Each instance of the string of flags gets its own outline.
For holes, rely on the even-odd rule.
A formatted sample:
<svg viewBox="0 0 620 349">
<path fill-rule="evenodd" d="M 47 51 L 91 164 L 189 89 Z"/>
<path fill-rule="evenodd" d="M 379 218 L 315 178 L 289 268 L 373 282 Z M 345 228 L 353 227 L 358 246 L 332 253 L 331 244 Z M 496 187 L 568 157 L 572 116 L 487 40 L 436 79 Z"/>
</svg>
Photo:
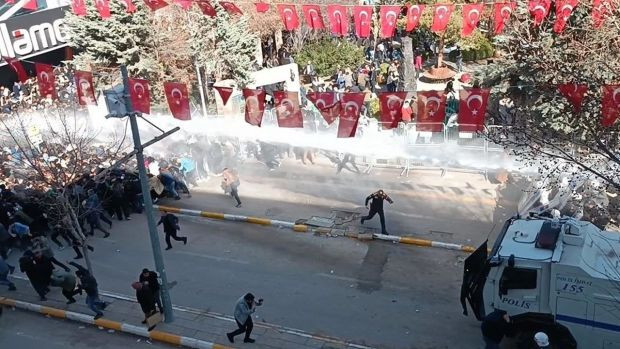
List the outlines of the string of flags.
<svg viewBox="0 0 620 349">
<path fill-rule="evenodd" d="M 461 4 L 440 3 L 432 5 L 413 4 L 399 5 L 379 5 L 380 31 L 380 38 L 390 38 L 394 36 L 398 19 L 402 14 L 406 19 L 405 31 L 409 32 L 417 28 L 424 9 L 432 10 L 433 16 L 431 30 L 437 33 L 445 32 L 456 6 L 462 6 L 462 23 L 461 36 L 469 36 L 476 29 L 487 4 L 479 3 Z M 325 5 L 331 34 L 337 36 L 346 36 L 349 32 L 350 19 L 348 8 L 352 6 L 353 28 L 358 38 L 368 38 L 371 33 L 372 16 L 376 6 L 364 5 L 353 6 L 334 4 Z M 552 29 L 558 34 L 563 31 L 574 9 L 578 6 L 579 0 L 555 0 L 555 21 Z M 516 2 L 492 2 L 493 24 L 495 34 L 500 34 L 509 20 L 516 6 Z M 301 23 L 297 9 L 299 5 L 279 3 L 275 5 L 286 30 L 290 31 L 298 29 Z M 606 19 L 615 9 L 614 0 L 592 0 L 592 19 L 594 28 L 600 28 Z M 326 28 L 321 11 L 321 5 L 306 4 L 300 6 L 306 25 L 313 30 L 322 30 Z M 535 26 L 540 26 L 550 14 L 552 0 L 528 0 L 528 10 Z M 210 0 L 173 0 L 171 1 L 187 11 L 195 2 L 205 16 L 216 17 L 216 11 Z M 102 19 L 110 19 L 109 0 L 94 0 L 96 9 Z M 87 12 L 85 0 L 71 0 L 72 12 L 78 16 L 85 16 Z M 228 1 L 217 1 L 230 15 L 241 15 L 242 11 L 235 3 Z M 143 0 L 146 6 L 154 12 L 169 5 L 165 0 Z M 265 13 L 271 9 L 271 5 L 262 1 L 255 3 L 256 13 Z M 125 5 L 127 14 L 137 11 L 133 0 L 121 0 Z"/>
<path fill-rule="evenodd" d="M 325 120 L 330 125 L 338 119 L 338 138 L 354 137 L 361 111 L 364 105 L 365 93 L 309 92 L 305 96 L 318 109 Z M 477 132 L 483 130 L 490 90 L 482 88 L 467 88 L 459 91 L 458 125 L 461 132 Z M 440 132 L 446 116 L 446 96 L 443 91 L 418 91 L 417 96 L 416 126 L 418 131 Z M 300 105 L 298 92 L 284 91 L 273 92 L 275 110 L 279 127 L 290 128 L 303 128 L 303 116 Z M 402 120 L 402 109 L 408 92 L 379 92 L 378 97 L 380 104 L 380 119 L 385 130 L 395 128 Z M 184 83 L 174 82 L 164 82 L 163 86 L 168 106 L 174 118 L 181 120 L 191 120 L 188 88 Z M 620 116 L 620 84 L 602 86 L 601 115 L 601 126 L 612 127 Z M 262 89 L 245 89 L 241 90 L 245 101 L 245 122 L 255 126 L 261 126 L 265 107 L 266 92 Z M 150 115 L 150 85 L 147 79 L 129 78 L 129 95 L 134 111 Z M 96 104 L 95 92 L 92 72 L 75 70 L 74 78 L 79 105 Z M 36 77 L 41 96 L 58 99 L 53 66 L 35 62 Z M 577 114 L 581 111 L 583 100 L 589 88 L 587 84 L 557 84 L 557 91 L 568 100 Z M 23 82 L 28 78 L 20 60 L 3 57 L 15 72 L 19 80 Z M 233 88 L 225 87 L 215 87 L 225 106 L 233 92 Z"/>
</svg>

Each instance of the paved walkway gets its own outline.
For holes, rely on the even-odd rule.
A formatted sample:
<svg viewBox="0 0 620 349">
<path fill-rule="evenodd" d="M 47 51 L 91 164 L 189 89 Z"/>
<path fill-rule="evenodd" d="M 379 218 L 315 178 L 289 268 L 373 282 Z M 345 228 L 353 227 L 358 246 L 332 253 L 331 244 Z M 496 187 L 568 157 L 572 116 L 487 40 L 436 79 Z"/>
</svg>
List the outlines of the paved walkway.
<svg viewBox="0 0 620 349">
<path fill-rule="evenodd" d="M 352 348 L 366 349 L 370 347 L 359 344 L 347 343 L 334 338 L 329 338 L 271 324 L 255 322 L 252 336 L 257 342 L 253 344 L 244 344 L 242 336 L 237 336 L 235 344 L 229 344 L 225 334 L 236 328 L 234 320 L 229 315 L 213 313 L 203 309 L 195 309 L 184 307 L 175 307 L 175 320 L 172 324 L 160 323 L 155 330 L 214 343 L 220 348 L 258 348 L 273 349 L 277 348 L 298 349 L 304 349 L 319 348 L 323 349 Z M 59 309 L 85 314 L 92 315 L 92 313 L 84 303 L 85 297 L 76 295 L 77 303 L 67 306 L 59 288 L 53 288 L 47 296 L 48 300 L 44 302 L 39 301 L 29 282 L 21 278 L 12 278 L 18 289 L 11 292 L 4 287 L 0 290 L 0 296 Z M 139 305 L 134 301 L 133 297 L 101 291 L 101 299 L 110 303 L 106 309 L 103 319 L 143 327 L 141 323 L 143 316 Z M 4 316 L 10 316 L 9 312 Z"/>
</svg>

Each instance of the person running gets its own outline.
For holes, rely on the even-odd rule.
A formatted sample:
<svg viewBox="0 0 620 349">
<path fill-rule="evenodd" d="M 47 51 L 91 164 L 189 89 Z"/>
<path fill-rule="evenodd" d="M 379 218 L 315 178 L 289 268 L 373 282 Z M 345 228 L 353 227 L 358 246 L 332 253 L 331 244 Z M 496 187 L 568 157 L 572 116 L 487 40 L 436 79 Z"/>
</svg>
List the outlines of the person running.
<svg viewBox="0 0 620 349">
<path fill-rule="evenodd" d="M 238 194 L 238 186 L 240 185 L 240 181 L 236 170 L 227 168 L 224 168 L 222 172 L 223 180 L 221 185 L 225 192 L 230 192 L 230 195 L 235 199 L 237 203 L 236 208 L 241 207 L 242 204 Z"/>
<path fill-rule="evenodd" d="M 187 237 L 181 237 L 177 236 L 177 232 L 180 228 L 178 221 L 178 217 L 173 214 L 164 212 L 162 211 L 161 217 L 157 225 L 164 224 L 165 239 L 167 246 L 166 250 L 172 249 L 170 238 L 174 239 L 176 241 L 183 241 L 184 245 L 188 244 L 187 243 L 188 239 Z"/>
<path fill-rule="evenodd" d="M 249 293 L 238 299 L 234 309 L 234 317 L 239 329 L 226 334 L 230 343 L 234 343 L 234 337 L 245 332 L 244 343 L 253 343 L 256 341 L 250 337 L 253 327 L 252 315 L 256 310 L 256 306 L 261 306 L 264 300 L 260 299 L 255 303 L 255 297 L 252 293 Z"/>
<path fill-rule="evenodd" d="M 50 285 L 56 287 L 62 288 L 62 294 L 67 300 L 66 304 L 71 304 L 76 302 L 74 297 L 76 293 L 82 294 L 82 290 L 75 290 L 76 284 L 76 279 L 74 275 L 68 272 L 63 272 L 58 270 L 54 270 L 51 277 L 51 281 Z"/>
<path fill-rule="evenodd" d="M 383 205 L 383 201 L 386 200 L 391 204 L 393 204 L 393 200 L 381 189 L 373 193 L 366 198 L 365 203 L 366 208 L 368 208 L 368 204 L 370 200 L 371 202 L 368 215 L 361 217 L 361 224 L 364 224 L 365 221 L 374 218 L 375 214 L 379 214 L 381 226 L 381 234 L 387 235 L 385 224 L 385 219 Z"/>
<path fill-rule="evenodd" d="M 99 299 L 98 288 L 98 284 L 94 276 L 92 276 L 88 270 L 82 266 L 74 262 L 67 262 L 71 265 L 78 269 L 74 274 L 79 278 L 80 282 L 79 289 L 86 291 L 86 303 L 91 310 L 95 313 L 94 319 L 97 320 L 103 316 L 103 311 L 107 307 L 108 303 L 104 302 Z"/>
</svg>

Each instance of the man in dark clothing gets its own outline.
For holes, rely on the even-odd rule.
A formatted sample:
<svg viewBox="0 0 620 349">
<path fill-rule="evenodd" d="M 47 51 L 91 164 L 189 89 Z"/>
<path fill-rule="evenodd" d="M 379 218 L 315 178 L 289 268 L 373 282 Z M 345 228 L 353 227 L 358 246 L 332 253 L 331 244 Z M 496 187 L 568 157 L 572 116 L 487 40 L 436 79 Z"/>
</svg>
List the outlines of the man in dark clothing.
<svg viewBox="0 0 620 349">
<path fill-rule="evenodd" d="M 160 312 L 163 313 L 163 308 L 160 295 L 160 287 L 157 274 L 155 271 L 151 271 L 145 268 L 140 275 L 139 280 L 142 284 L 143 283 L 147 282 L 150 289 L 156 302 Z"/>
<path fill-rule="evenodd" d="M 76 282 L 75 276 L 70 273 L 56 270 L 52 273 L 51 282 L 51 286 L 58 287 L 62 288 L 62 293 L 68 301 L 67 300 L 67 304 L 71 304 L 76 302 L 74 295 L 78 293 L 82 294 L 82 290 L 75 290 Z"/>
<path fill-rule="evenodd" d="M 485 341 L 485 349 L 500 349 L 500 343 L 504 336 L 509 333 L 511 325 L 511 320 L 505 311 L 496 309 L 485 317 L 482 322 L 481 327 L 484 343 Z"/>
<path fill-rule="evenodd" d="M 371 199 L 370 207 L 368 215 L 361 218 L 361 223 L 363 224 L 365 220 L 369 220 L 373 218 L 375 214 L 379 214 L 382 232 L 381 233 L 386 235 L 388 234 L 385 227 L 385 219 L 383 207 L 383 201 L 386 200 L 391 204 L 393 204 L 393 200 L 381 189 L 376 192 L 368 196 L 365 201 L 365 205 L 368 209 L 368 204 Z"/>
<path fill-rule="evenodd" d="M 162 212 L 162 215 L 159 222 L 158 221 L 158 226 L 163 223 L 164 225 L 165 238 L 167 246 L 166 250 L 173 249 L 170 241 L 171 236 L 175 241 L 183 241 L 186 246 L 187 242 L 187 237 L 177 237 L 177 231 L 181 229 L 178 223 L 178 217 L 170 213 Z"/>
<path fill-rule="evenodd" d="M 47 300 L 45 296 L 49 290 L 46 285 L 43 279 L 43 276 L 40 271 L 37 267 L 34 261 L 34 256 L 31 250 L 27 250 L 19 260 L 20 270 L 26 274 L 33 287 L 40 297 L 41 302 Z"/>
<path fill-rule="evenodd" d="M 91 310 L 96 314 L 94 318 L 96 320 L 103 316 L 103 311 L 107 307 L 107 303 L 103 302 L 99 299 L 98 290 L 98 285 L 96 279 L 90 273 L 87 269 L 80 265 L 74 262 L 70 262 L 68 263 L 78 269 L 75 274 L 80 280 L 80 284 L 79 289 L 83 289 L 86 293 L 86 303 Z"/>
<path fill-rule="evenodd" d="M 245 333 L 244 343 L 253 343 L 256 341 L 250 337 L 253 327 L 252 315 L 256 310 L 256 306 L 261 306 L 264 300 L 260 299 L 256 302 L 253 293 L 248 293 L 237 301 L 234 311 L 234 317 L 239 329 L 232 332 L 227 333 L 227 337 L 231 343 L 234 343 L 234 336 Z"/>
<path fill-rule="evenodd" d="M 141 322 L 144 324 L 147 322 L 147 318 L 156 312 L 155 305 L 155 300 L 153 294 L 148 285 L 148 282 L 133 282 L 132 286 L 136 291 L 136 296 L 137 300 L 140 305 L 143 312 L 146 318 Z M 149 328 L 149 332 L 153 326 Z"/>
</svg>

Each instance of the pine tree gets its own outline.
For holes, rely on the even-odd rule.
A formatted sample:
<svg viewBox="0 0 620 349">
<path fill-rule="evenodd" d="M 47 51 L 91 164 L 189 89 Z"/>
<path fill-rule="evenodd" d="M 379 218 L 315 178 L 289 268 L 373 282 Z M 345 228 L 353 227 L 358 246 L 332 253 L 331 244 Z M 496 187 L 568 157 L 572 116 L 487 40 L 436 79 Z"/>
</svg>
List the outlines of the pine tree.
<svg viewBox="0 0 620 349">
<path fill-rule="evenodd" d="M 212 72 L 216 74 L 216 78 L 221 79 L 230 78 L 235 80 L 240 88 L 252 82 L 251 74 L 255 60 L 255 53 L 258 37 L 249 31 L 247 17 L 242 15 L 240 18 L 232 17 L 216 2 L 212 3 L 216 10 L 217 15 L 212 18 L 204 15 L 197 11 L 191 11 L 190 16 L 190 44 L 197 62 L 206 68 L 207 72 Z"/>
</svg>

